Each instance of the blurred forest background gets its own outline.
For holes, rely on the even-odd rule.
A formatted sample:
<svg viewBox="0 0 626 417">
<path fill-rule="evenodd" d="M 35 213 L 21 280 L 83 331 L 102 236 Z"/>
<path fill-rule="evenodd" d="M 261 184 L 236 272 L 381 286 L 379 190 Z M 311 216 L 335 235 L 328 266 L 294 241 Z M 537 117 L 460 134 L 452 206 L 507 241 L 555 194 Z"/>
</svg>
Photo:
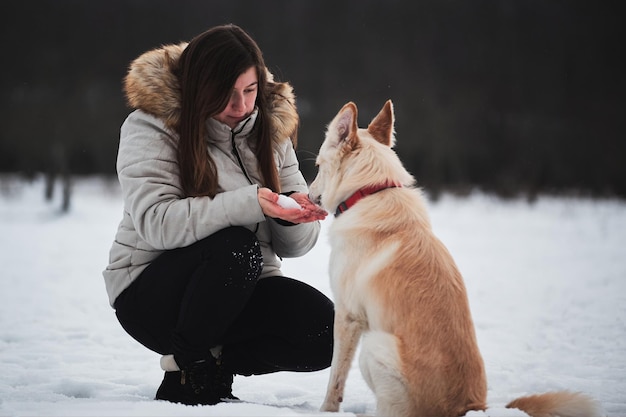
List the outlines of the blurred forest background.
<svg viewBox="0 0 626 417">
<path fill-rule="evenodd" d="M 239 24 L 258 41 L 270 69 L 279 80 L 289 81 L 295 86 L 301 118 L 298 150 L 303 171 L 310 182 L 316 173 L 313 161 L 328 123 L 344 103 L 351 100 L 359 105 L 360 125 L 366 125 L 389 97 L 394 101 L 396 113 L 397 150 L 407 167 L 433 196 L 444 190 L 465 191 L 476 187 L 503 195 L 573 192 L 597 196 L 626 196 L 625 86 L 624 9 L 619 1 L 531 0 L 358 0 L 334 1 L 274 0 L 270 1 L 202 0 L 3 0 L 0 10 L 3 49 L 0 112 L 0 171 L 30 176 L 42 172 L 114 175 L 120 126 L 129 112 L 120 87 L 129 63 L 142 52 L 164 44 L 185 41 L 212 26 L 225 23 Z"/>
</svg>

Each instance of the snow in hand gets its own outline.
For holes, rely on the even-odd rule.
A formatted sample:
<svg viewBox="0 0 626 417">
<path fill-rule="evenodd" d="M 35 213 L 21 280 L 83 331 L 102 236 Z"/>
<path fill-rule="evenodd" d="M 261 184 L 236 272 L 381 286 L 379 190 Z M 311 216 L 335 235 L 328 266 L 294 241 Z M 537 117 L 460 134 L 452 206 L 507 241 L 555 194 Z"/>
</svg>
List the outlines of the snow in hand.
<svg viewBox="0 0 626 417">
<path fill-rule="evenodd" d="M 107 301 L 101 272 L 108 260 L 108 250 L 122 213 L 122 203 L 116 183 L 93 179 L 75 182 L 71 212 L 61 215 L 58 202 L 43 203 L 43 180 L 26 184 L 0 177 L 0 264 L 3 268 L 0 283 L 0 416 L 248 416 L 349 415 L 375 412 L 375 398 L 364 383 L 356 360 L 348 380 L 341 414 L 325 414 L 317 411 L 323 400 L 329 372 L 287 373 L 235 378 L 234 391 L 244 402 L 195 407 L 152 400 L 163 375 L 158 356 L 130 338 L 120 327 Z M 523 412 L 503 408 L 508 401 L 520 395 L 565 389 L 585 392 L 598 400 L 608 416 L 626 416 L 626 203 L 618 201 L 542 197 L 532 205 L 522 200 L 501 201 L 479 193 L 463 198 L 447 196 L 429 204 L 434 230 L 450 250 L 464 276 L 489 383 L 488 411 L 467 413 L 472 417 L 526 416 Z M 306 257 L 284 260 L 284 273 L 309 283 L 331 296 L 326 268 L 329 254 L 326 232 L 332 218 L 324 221 L 319 243 Z"/>
<path fill-rule="evenodd" d="M 295 208 L 299 209 L 303 208 L 292 198 L 288 196 L 280 194 L 278 197 L 277 204 L 284 208 L 291 209 Z"/>
</svg>

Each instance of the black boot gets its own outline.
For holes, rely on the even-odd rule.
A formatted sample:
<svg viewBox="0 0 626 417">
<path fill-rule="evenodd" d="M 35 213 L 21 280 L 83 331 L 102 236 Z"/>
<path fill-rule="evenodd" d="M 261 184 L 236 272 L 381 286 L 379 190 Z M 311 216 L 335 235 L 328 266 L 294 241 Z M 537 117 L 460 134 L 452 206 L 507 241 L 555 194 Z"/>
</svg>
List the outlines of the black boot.
<svg viewBox="0 0 626 417">
<path fill-rule="evenodd" d="M 223 363 L 221 354 L 216 360 L 216 377 L 215 379 L 217 392 L 220 399 L 226 401 L 237 401 L 240 399 L 232 394 L 232 386 L 234 378 L 233 372 Z"/>
<path fill-rule="evenodd" d="M 165 376 L 156 394 L 156 399 L 189 405 L 214 405 L 220 402 L 220 394 L 217 389 L 216 379 L 217 373 L 216 364 L 214 360 L 209 359 L 195 362 L 180 371 L 169 372 L 165 372 Z"/>
</svg>

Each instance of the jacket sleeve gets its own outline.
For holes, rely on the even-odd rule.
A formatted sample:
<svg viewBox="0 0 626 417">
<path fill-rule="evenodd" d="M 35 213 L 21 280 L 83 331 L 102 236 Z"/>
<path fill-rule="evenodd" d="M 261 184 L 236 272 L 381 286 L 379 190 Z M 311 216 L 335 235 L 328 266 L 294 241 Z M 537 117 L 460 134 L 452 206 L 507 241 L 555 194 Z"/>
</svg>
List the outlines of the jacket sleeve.
<svg viewBox="0 0 626 417">
<path fill-rule="evenodd" d="M 281 224 L 273 219 L 269 219 L 268 223 L 271 229 L 272 235 L 272 245 L 277 255 L 285 258 L 302 256 L 312 249 L 317 241 L 320 231 L 320 222 L 315 222 L 290 225 Z M 279 169 L 279 175 L 281 183 L 281 191 L 285 193 L 293 192 L 308 193 L 308 186 L 302 174 L 299 169 L 299 165 L 295 151 L 289 139 L 281 149 L 283 154 L 282 163 Z"/>
<path fill-rule="evenodd" d="M 185 197 L 180 185 L 179 174 L 176 152 L 176 141 L 172 133 L 165 128 L 159 120 L 141 111 L 135 111 L 127 118 L 121 129 L 120 144 L 117 163 L 117 169 L 123 195 L 125 209 L 129 214 L 140 238 L 155 249 L 166 250 L 187 246 L 210 235 L 215 232 L 229 226 L 249 226 L 265 220 L 257 198 L 257 186 L 253 185 L 218 194 L 215 198 L 203 197 Z"/>
</svg>

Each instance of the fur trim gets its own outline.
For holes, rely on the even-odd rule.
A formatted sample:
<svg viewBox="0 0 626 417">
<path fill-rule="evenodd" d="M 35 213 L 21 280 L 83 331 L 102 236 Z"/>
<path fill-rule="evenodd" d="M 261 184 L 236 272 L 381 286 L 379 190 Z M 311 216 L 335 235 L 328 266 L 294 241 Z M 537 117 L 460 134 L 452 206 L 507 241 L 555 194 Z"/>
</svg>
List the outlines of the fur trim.
<svg viewBox="0 0 626 417">
<path fill-rule="evenodd" d="M 179 81 L 175 73 L 179 58 L 188 43 L 184 42 L 176 45 L 171 44 L 146 52 L 133 61 L 124 80 L 124 90 L 128 105 L 133 108 L 142 110 L 162 120 L 169 129 L 176 130 L 180 116 L 180 106 L 181 102 Z M 297 130 L 299 122 L 293 89 L 289 83 L 283 82 L 275 82 L 272 73 L 267 69 L 268 87 L 270 91 L 269 109 L 274 132 L 274 140 L 281 141 L 294 136 Z"/>
<path fill-rule="evenodd" d="M 269 111 L 272 125 L 274 130 L 273 135 L 274 140 L 280 141 L 290 137 L 296 147 L 295 134 L 299 125 L 299 117 L 297 111 L 295 94 L 291 85 L 286 82 L 275 82 L 272 73 L 266 68 L 267 78 L 267 82 L 270 89 Z"/>
<path fill-rule="evenodd" d="M 124 89 L 128 105 L 133 108 L 142 110 L 162 120 L 168 128 L 173 129 L 177 126 L 180 116 L 180 106 L 181 102 L 179 81 L 174 72 L 181 54 L 188 43 L 183 43 L 176 45 L 168 45 L 146 52 L 132 62 L 124 82 Z"/>
</svg>

